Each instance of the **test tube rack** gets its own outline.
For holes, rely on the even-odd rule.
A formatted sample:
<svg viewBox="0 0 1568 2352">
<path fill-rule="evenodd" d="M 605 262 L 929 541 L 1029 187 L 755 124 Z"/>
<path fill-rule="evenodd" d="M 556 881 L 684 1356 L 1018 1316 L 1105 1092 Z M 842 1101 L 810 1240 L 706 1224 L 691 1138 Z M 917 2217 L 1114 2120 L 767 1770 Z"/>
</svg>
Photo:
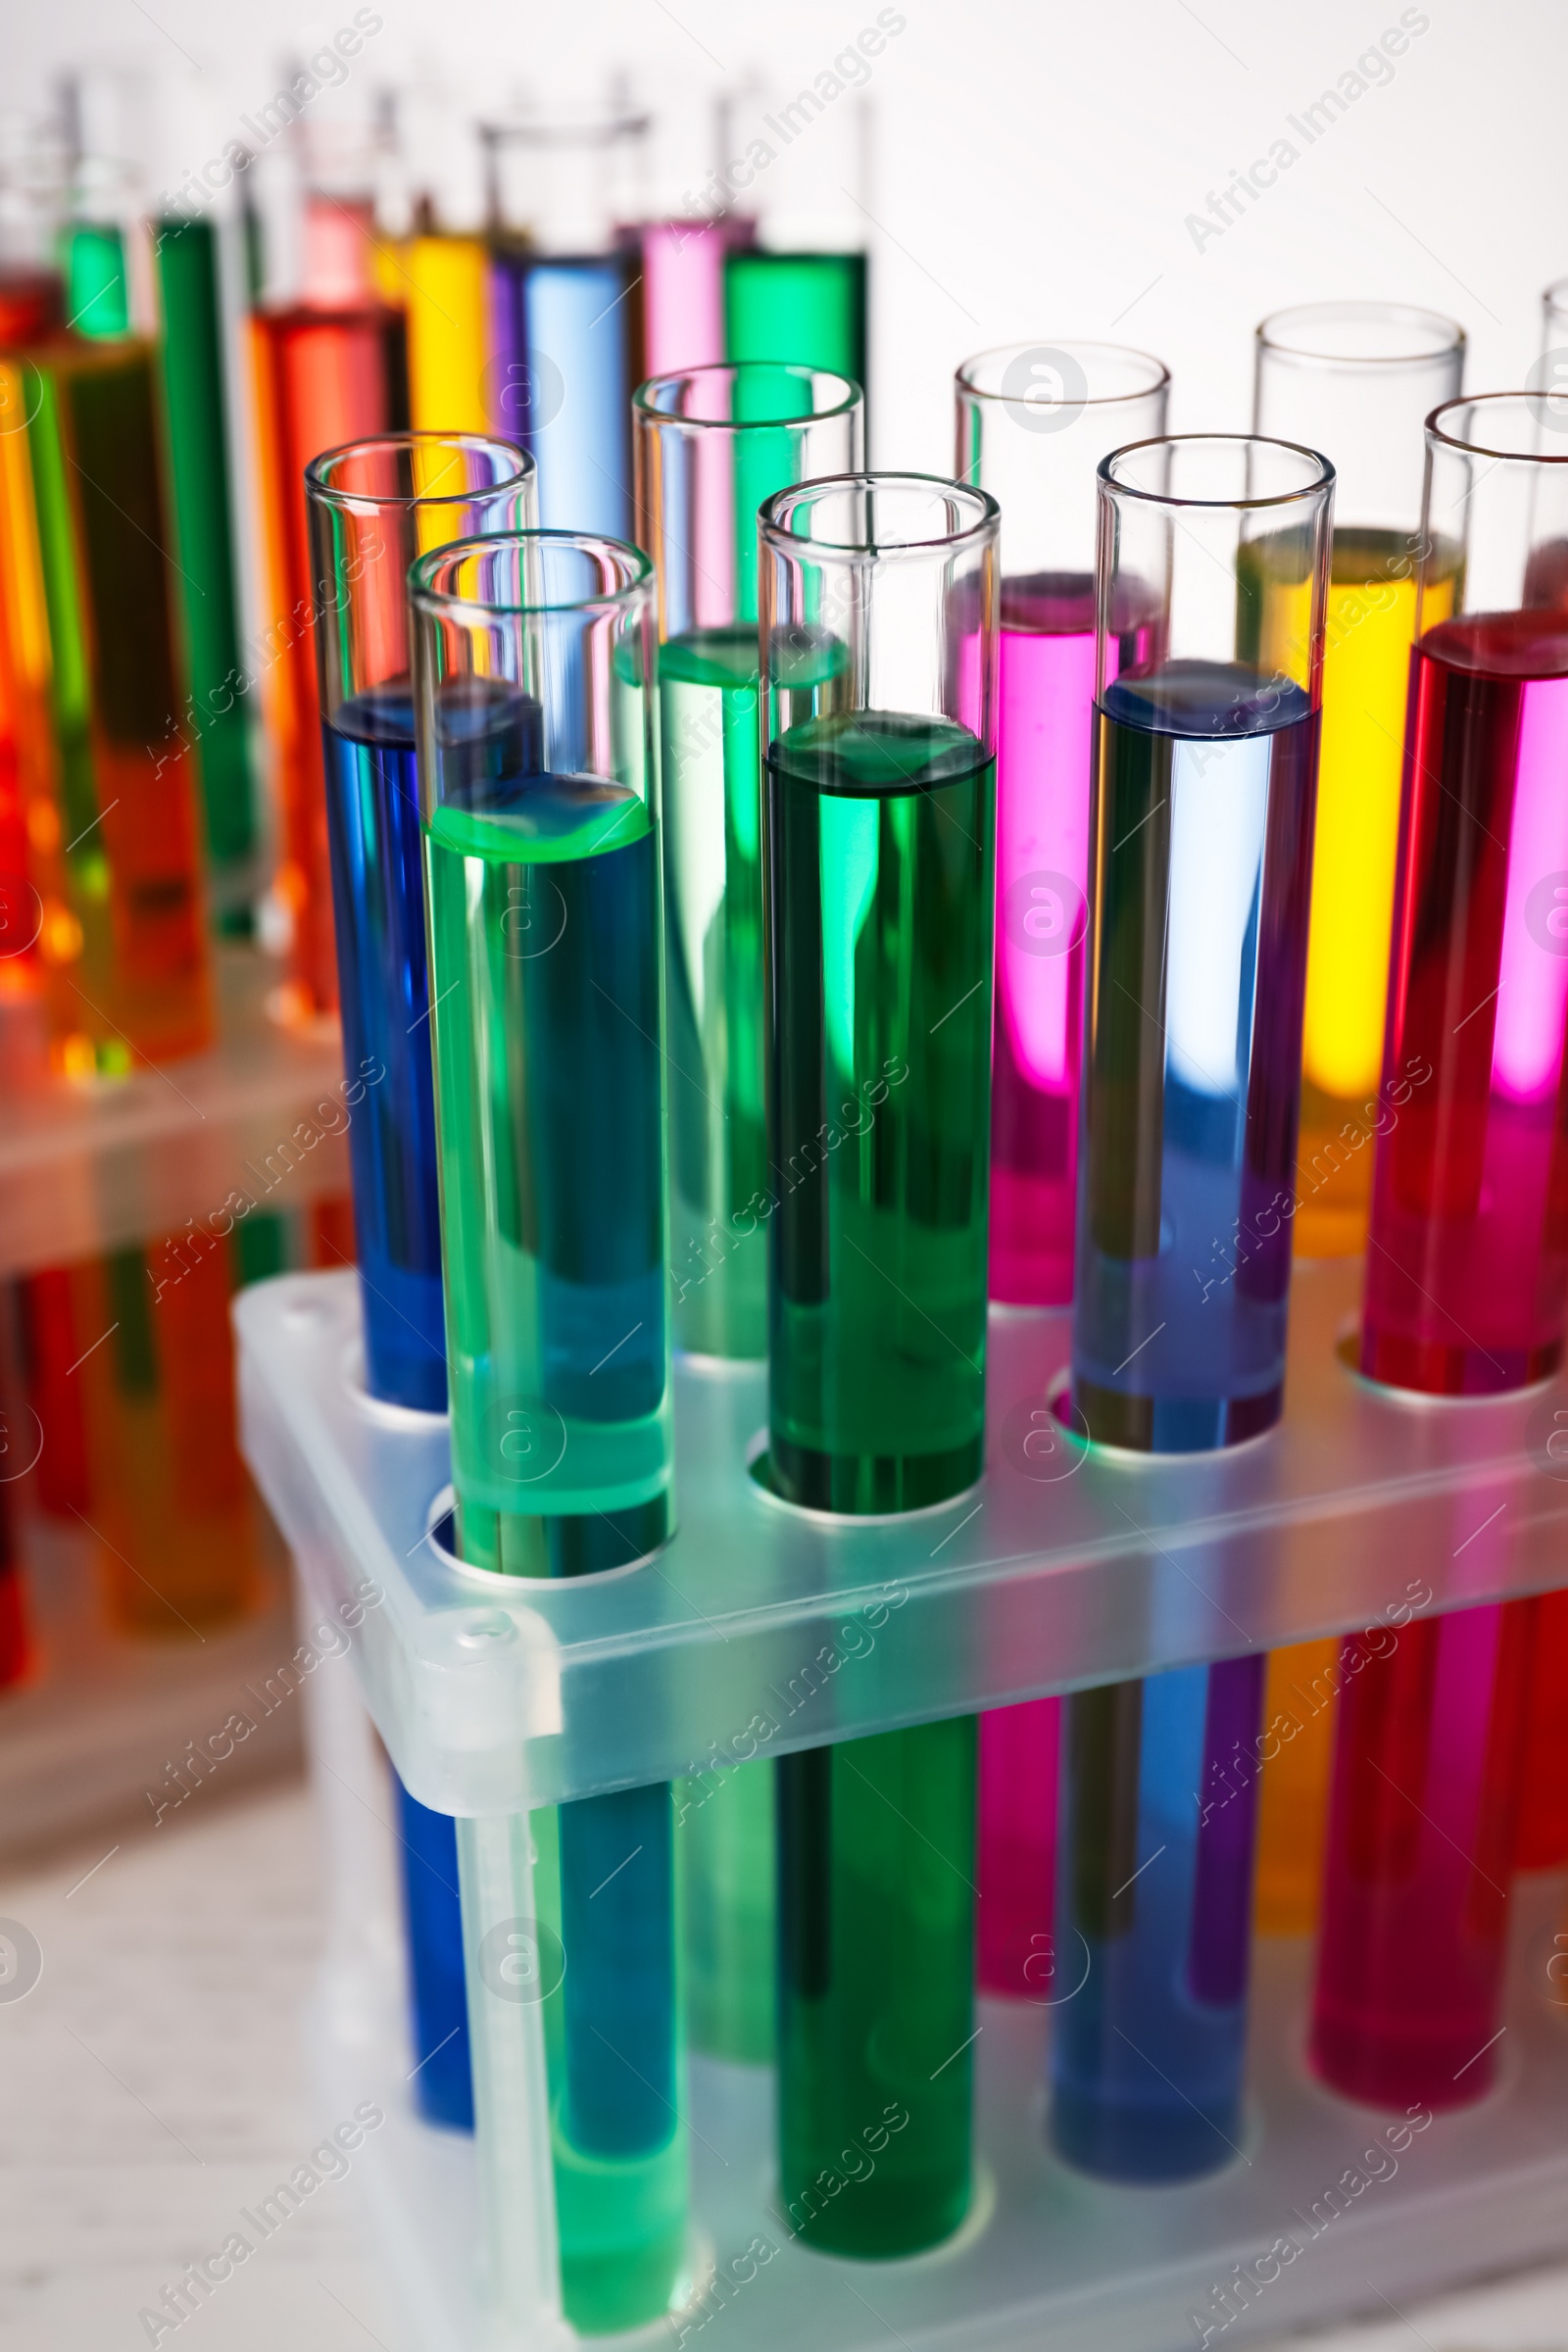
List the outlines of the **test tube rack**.
<svg viewBox="0 0 1568 2352">
<path fill-rule="evenodd" d="M 313 1678 L 307 1721 L 336 1853 L 334 1921 L 312 2034 L 332 2096 L 381 2099 L 390 2121 L 365 2170 L 418 2341 L 435 2352 L 577 2343 L 561 2315 L 552 2226 L 549 2123 L 537 2007 L 495 1995 L 479 1961 L 483 1937 L 531 1917 L 529 1808 L 696 1770 L 1562 1585 L 1568 1518 L 1568 1385 L 1481 1403 L 1419 1403 L 1371 1389 L 1351 1368 L 1359 1269 L 1343 1261 L 1297 1269 L 1285 1423 L 1231 1455 L 1139 1461 L 1089 1452 L 1059 1429 L 1069 1325 L 1062 1314 L 994 1313 L 990 1338 L 988 1468 L 978 1489 L 936 1509 L 888 1521 L 842 1522 L 781 1506 L 752 1476 L 766 1420 L 763 1368 L 676 1366 L 678 1534 L 653 1561 L 595 1580 L 556 1585 L 485 1577 L 451 1555 L 448 1426 L 371 1401 L 360 1378 L 358 1293 L 352 1275 L 283 1275 L 237 1299 L 243 1446 L 293 1553 L 310 1615 L 354 1620 L 352 1670 Z M 1114 2187 L 1074 2175 L 1047 2151 L 1042 2125 L 1048 2006 L 981 2001 L 974 2198 L 964 2229 L 945 2246 L 906 2262 L 846 2264 L 793 2244 L 771 2175 L 771 2081 L 765 2070 L 688 2060 L 693 2229 L 689 2300 L 638 2340 L 687 2343 L 716 2320 L 750 2352 L 808 2343 L 867 2352 L 893 2332 L 911 2346 L 1146 2351 L 1266 2335 L 1562 2249 L 1568 2178 L 1568 1986 L 1559 1983 L 1560 1881 L 1517 1882 L 1510 1995 L 1498 2082 L 1486 2099 L 1413 2127 L 1340 2099 L 1309 2076 L 1303 2056 L 1309 1953 L 1296 1941 L 1256 1946 L 1247 2143 L 1223 2173 L 1173 2187 Z M 412 2107 L 389 1795 L 371 1726 L 415 1797 L 458 1818 L 473 2062 L 485 2084 L 474 2142 L 421 2125 Z"/>
<path fill-rule="evenodd" d="M 224 1238 L 238 1192 L 261 1207 L 293 1209 L 348 1188 L 341 1054 L 334 1022 L 308 1032 L 280 1028 L 266 1007 L 277 967 L 258 950 L 224 945 L 214 956 L 220 1037 L 212 1050 L 164 1068 L 80 1086 L 49 1075 L 33 1003 L 20 995 L 0 1008 L 0 1068 L 5 1072 L 6 1117 L 0 1140 L 0 1278 L 14 1277 L 190 1229 Z M 18 1542 L 31 1654 L 23 1680 L 0 1692 L 0 1845 L 18 1850 L 101 1826 L 164 1827 L 229 1789 L 297 1763 L 301 1741 L 290 1658 L 297 1645 L 285 1578 L 265 1579 L 246 1616 L 188 1640 L 138 1640 L 109 1627 L 98 1594 L 91 1529 L 24 1510 Z M 28 1437 L 48 1441 L 29 1425 L 7 1446 L 6 1476 L 25 1473 Z M 237 1712 L 251 1728 L 237 1739 L 223 1728 Z"/>
</svg>

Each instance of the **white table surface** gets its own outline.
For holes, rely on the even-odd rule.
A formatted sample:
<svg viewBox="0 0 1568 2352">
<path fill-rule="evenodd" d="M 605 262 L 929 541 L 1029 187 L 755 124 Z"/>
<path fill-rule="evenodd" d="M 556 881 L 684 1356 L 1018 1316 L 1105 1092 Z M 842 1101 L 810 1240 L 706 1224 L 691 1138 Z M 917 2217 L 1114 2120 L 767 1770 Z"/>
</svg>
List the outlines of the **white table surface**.
<svg viewBox="0 0 1568 2352">
<path fill-rule="evenodd" d="M 41 1865 L 0 1870 L 0 1917 L 24 1923 L 43 1950 L 42 1977 L 27 1997 L 0 2005 L 0 2352 L 126 2352 L 151 2340 L 139 2317 L 187 2263 L 210 2253 L 340 2119 L 314 2099 L 301 2053 L 299 2015 L 323 1937 L 320 1838 L 308 1791 L 294 1781 L 142 1831 L 111 1833 Z M 352 2174 L 324 2184 L 162 2345 L 188 2352 L 416 2352 L 379 2266 Z M 1568 2352 L 1568 2266 L 1501 2281 L 1300 2340 L 1326 2352 Z"/>
</svg>

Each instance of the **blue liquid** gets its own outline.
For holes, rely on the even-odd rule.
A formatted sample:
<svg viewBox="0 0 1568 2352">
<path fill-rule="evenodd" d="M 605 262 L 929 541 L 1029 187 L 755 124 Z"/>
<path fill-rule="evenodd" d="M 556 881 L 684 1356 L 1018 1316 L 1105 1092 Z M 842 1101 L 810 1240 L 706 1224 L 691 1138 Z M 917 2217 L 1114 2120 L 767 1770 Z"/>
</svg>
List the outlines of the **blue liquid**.
<svg viewBox="0 0 1568 2352">
<path fill-rule="evenodd" d="M 1264 1660 L 1256 1657 L 1192 1668 L 1075 1695 L 1064 1708 L 1050 2135 L 1055 2150 L 1080 2169 L 1111 2179 L 1150 2181 L 1193 2178 L 1228 2164 L 1241 2148 L 1259 1720 Z"/>
<path fill-rule="evenodd" d="M 631 254 L 562 257 L 538 255 L 501 245 L 491 255 L 491 321 L 494 352 L 491 407 L 495 430 L 523 445 L 537 461 L 541 525 L 628 539 L 633 525 L 630 399 L 636 384 L 634 342 L 637 331 L 637 263 Z"/>
<path fill-rule="evenodd" d="M 1172 662 L 1152 676 L 1115 680 L 1099 708 L 1092 870 L 1097 874 L 1091 942 L 1073 1355 L 1074 1399 L 1094 1439 L 1146 1450 L 1194 1450 L 1238 1442 L 1271 1426 L 1282 1406 L 1318 723 L 1301 689 L 1233 664 Z"/>
<path fill-rule="evenodd" d="M 368 1080 L 363 1100 L 352 1108 L 349 1142 L 364 1319 L 367 1382 L 371 1394 L 397 1404 L 431 1411 L 445 1410 L 447 1394 L 421 845 L 411 691 L 401 683 L 352 697 L 323 730 L 328 825 L 345 1069 Z"/>
<path fill-rule="evenodd" d="M 409 1954 L 413 2039 L 416 2068 L 412 2081 L 418 2110 L 427 2122 L 471 2132 L 474 2119 L 455 1821 L 416 1801 L 394 1772 L 403 1843 L 400 1850 Z"/>
</svg>

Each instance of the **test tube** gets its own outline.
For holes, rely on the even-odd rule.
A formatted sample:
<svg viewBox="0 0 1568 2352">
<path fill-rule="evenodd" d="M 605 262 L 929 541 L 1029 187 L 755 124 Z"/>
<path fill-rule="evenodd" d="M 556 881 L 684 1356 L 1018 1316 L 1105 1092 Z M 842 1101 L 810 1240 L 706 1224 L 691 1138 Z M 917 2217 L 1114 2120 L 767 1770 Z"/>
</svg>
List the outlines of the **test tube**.
<svg viewBox="0 0 1568 2352">
<path fill-rule="evenodd" d="M 316 644 L 345 1071 L 365 1089 L 349 1128 L 367 1386 L 373 1396 L 404 1407 L 441 1412 L 447 1396 L 422 858 L 406 581 L 414 558 L 437 545 L 533 522 L 533 463 L 510 444 L 458 433 L 402 433 L 357 442 L 315 458 L 306 471 L 313 571 L 320 600 Z"/>
<path fill-rule="evenodd" d="M 1271 1428 L 1282 1410 L 1303 990 L 1333 466 L 1313 451 L 1256 437 L 1220 435 L 1151 440 L 1101 462 L 1097 714 L 1072 1397 L 1081 1428 L 1093 1440 L 1139 1451 L 1190 1451 L 1236 1444 Z M 1126 662 L 1112 622 L 1155 594 L 1161 612 L 1150 660 Z M 1274 602 L 1288 594 L 1299 618 L 1288 633 L 1273 627 Z"/>
<path fill-rule="evenodd" d="M 919 475 L 860 474 L 777 492 L 761 511 L 760 627 L 765 650 L 763 899 L 771 1249 L 769 1476 L 788 1501 L 833 1512 L 895 1512 L 946 1500 L 980 1476 L 983 1433 L 996 702 L 997 503 L 984 492 Z"/>
<path fill-rule="evenodd" d="M 762 1025 L 762 885 L 756 516 L 762 500 L 788 484 L 855 469 L 862 455 L 862 403 L 858 385 L 819 369 L 757 364 L 714 366 L 649 380 L 634 398 L 639 522 L 658 573 L 667 964 L 666 980 L 676 1337 L 684 1349 L 713 1358 L 761 1357 L 767 1348 L 766 1238 L 760 1207 L 768 1187 Z M 793 690 L 811 684 L 809 649 L 803 649 Z M 844 647 L 824 640 L 825 682 Z"/>
<path fill-rule="evenodd" d="M 203 214 L 167 215 L 153 223 L 161 318 L 161 358 L 179 588 L 206 843 L 220 924 L 240 921 L 239 899 L 248 894 L 249 862 L 258 845 L 248 699 L 249 677 L 242 659 L 236 547 L 229 493 L 229 436 L 219 231 Z"/>
<path fill-rule="evenodd" d="M 71 1269 L 72 1313 L 76 1339 L 91 1503 L 78 1512 L 98 1542 L 114 1616 L 128 1631 L 158 1640 L 193 1641 L 255 1601 L 268 1555 L 269 1529 L 237 1449 L 230 1305 L 235 1270 L 228 1241 L 207 1234 L 166 1234 Z"/>
<path fill-rule="evenodd" d="M 843 1513 L 893 1512 L 948 1499 L 979 1475 L 982 1448 L 992 934 L 998 509 L 987 493 L 925 476 L 860 473 L 779 491 L 761 508 L 760 630 L 765 651 L 763 860 L 770 1250 L 770 1483 L 786 1501 Z M 973 1984 L 975 1726 L 962 1718 L 806 1751 L 778 1764 L 780 2184 L 793 2229 L 826 2251 L 907 2254 L 951 2234 L 968 2206 Z"/>
<path fill-rule="evenodd" d="M 61 88 L 61 108 L 69 171 L 70 204 L 60 234 L 60 255 L 66 285 L 68 322 L 76 331 L 92 339 L 123 336 L 132 329 L 136 308 L 132 293 L 129 247 L 137 213 L 137 172 L 128 161 L 127 83 L 113 70 L 88 69 L 67 74 Z"/>
<path fill-rule="evenodd" d="M 522 443 L 539 465 L 540 513 L 545 525 L 626 539 L 632 530 L 634 493 L 629 400 L 644 374 L 639 256 L 616 228 L 637 214 L 636 180 L 649 122 L 641 113 L 613 106 L 575 117 L 526 118 L 483 124 L 490 211 L 490 421 L 492 430 Z"/>
<path fill-rule="evenodd" d="M 978 1766 L 977 1979 L 980 1991 L 1013 1999 L 1051 2000 L 1059 1986 L 1054 1920 L 1061 1701 L 1053 1697 L 991 1710 L 980 1718 Z"/>
<path fill-rule="evenodd" d="M 8 1487 L 0 1484 L 0 1691 L 21 1681 L 26 1671 L 29 1655 L 25 1595 L 17 1537 L 15 1509 Z"/>
<path fill-rule="evenodd" d="M 1523 1599 L 1375 1628 L 1346 1642 L 1328 1853 L 1310 2035 L 1310 2061 L 1323 2079 L 1347 2095 L 1374 2106 L 1450 2108 L 1482 2097 L 1495 2079 L 1508 1918 L 1508 1887 L 1516 1838 L 1529 1667 L 1539 1603 Z"/>
<path fill-rule="evenodd" d="M 1526 1740 L 1515 1867 L 1522 1870 L 1555 1869 L 1568 1861 L 1568 1591 L 1559 1591 L 1540 1596 L 1527 1709 Z"/>
<path fill-rule="evenodd" d="M 392 1768 L 398 1815 L 399 1849 L 408 1953 L 412 2037 L 416 2063 L 411 2075 L 417 2108 L 427 2123 L 467 2132 L 475 2127 L 455 1820 L 418 1803 Z"/>
<path fill-rule="evenodd" d="M 420 85 L 398 94 L 397 114 L 413 199 L 413 219 L 394 258 L 393 280 L 407 309 L 411 422 L 416 430 L 482 434 L 487 428 L 487 267 L 484 179 L 478 136 L 441 85 L 421 78 Z"/>
<path fill-rule="evenodd" d="M 1004 513 L 997 835 L 997 976 L 993 1063 L 990 1288 L 993 1299 L 1014 1305 L 1066 1305 L 1072 1298 L 1095 685 L 1096 468 L 1107 450 L 1164 433 L 1170 375 L 1158 360 L 1112 344 L 1033 342 L 985 353 L 961 366 L 956 377 L 956 473 L 995 495 Z M 1156 596 L 1148 593 L 1112 615 L 1105 652 L 1107 683 L 1126 665 L 1152 662 L 1160 613 Z"/>
<path fill-rule="evenodd" d="M 166 1061 L 208 1045 L 213 1028 L 191 760 L 177 721 L 183 704 L 153 348 L 135 335 L 93 340 L 58 331 L 0 355 L 0 410 L 13 425 L 0 435 L 0 660 L 12 725 L 55 1065 L 71 1076 L 122 1075 L 139 1061 Z"/>
<path fill-rule="evenodd" d="M 400 277 L 408 314 L 410 409 L 413 424 L 420 430 L 482 432 L 486 426 L 486 316 L 487 253 L 481 236 L 430 225 L 416 232 L 403 247 Z"/>
<path fill-rule="evenodd" d="M 666 926 L 665 1003 L 676 1339 L 698 1357 L 761 1358 L 767 1347 L 766 1228 L 759 1212 L 769 1187 L 764 1102 L 761 811 L 756 519 L 759 504 L 778 487 L 858 466 L 863 453 L 859 387 L 822 370 L 757 364 L 709 366 L 650 379 L 634 398 L 639 534 L 653 555 L 658 578 Z M 765 2061 L 773 2048 L 773 1773 L 762 1761 L 695 1776 L 681 1790 L 691 2033 L 695 2047 L 733 2060 Z"/>
<path fill-rule="evenodd" d="M 1263 1730 L 1260 1741 L 1256 1877 L 1254 1923 L 1258 1935 L 1297 1936 L 1313 1933 L 1318 1920 L 1333 1760 L 1340 1642 L 1333 1638 L 1297 1644 L 1270 1652 L 1262 1713 Z"/>
<path fill-rule="evenodd" d="M 1051 2059 L 1050 2137 L 1056 2151 L 1078 2168 L 1113 2180 L 1153 2181 L 1197 2178 L 1241 2155 L 1261 1660 L 1247 1657 L 1084 1691 L 1065 1700 Z"/>
<path fill-rule="evenodd" d="M 1568 1180 L 1568 1141 L 1558 1109 L 1568 1022 L 1568 406 L 1542 395 L 1519 392 L 1449 402 L 1430 416 L 1390 990 L 1361 1337 L 1360 1368 L 1372 1378 L 1428 1395 L 1493 1395 L 1543 1379 L 1560 1362 L 1568 1293 L 1568 1228 L 1560 1209 Z"/>
<path fill-rule="evenodd" d="M 628 232 L 640 254 L 643 282 L 644 361 L 651 375 L 665 375 L 717 364 L 724 359 L 724 266 L 728 255 L 753 243 L 753 223 L 730 216 L 711 219 L 679 217 L 652 220 Z"/>
<path fill-rule="evenodd" d="M 1253 430 L 1324 451 L 1336 466 L 1335 515 L 1325 630 L 1318 792 L 1309 926 L 1295 1250 L 1309 1256 L 1358 1253 L 1365 1248 L 1388 981 L 1409 653 L 1415 630 L 1417 563 L 1424 559 L 1426 626 L 1452 612 L 1459 551 L 1450 540 L 1424 552 L 1421 537 L 1423 419 L 1460 390 L 1466 336 L 1452 319 L 1405 305 L 1351 301 L 1301 306 L 1268 317 L 1257 328 Z M 1302 625 L 1299 584 L 1264 582 L 1265 660 L 1285 662 L 1284 642 Z"/>
<path fill-rule="evenodd" d="M 1551 282 L 1544 290 L 1542 298 L 1543 319 L 1542 353 L 1533 372 L 1532 388 L 1560 407 L 1568 393 L 1568 277 Z"/>
<path fill-rule="evenodd" d="M 264 695 L 274 751 L 281 852 L 265 917 L 273 943 L 288 948 L 288 978 L 274 1003 L 285 1018 L 300 1023 L 337 1006 L 321 730 L 313 641 L 321 588 L 312 573 L 304 483 L 306 465 L 321 451 L 408 426 L 406 318 L 374 290 L 369 161 L 362 155 L 320 157 L 306 151 L 312 174 L 300 208 L 301 254 L 297 283 L 258 304 L 251 320 L 256 385 L 257 485 L 266 552 L 268 627 L 264 635 Z"/>
<path fill-rule="evenodd" d="M 868 385 L 867 179 L 869 118 L 866 102 L 847 89 L 829 106 L 814 93 L 756 79 L 742 84 L 719 108 L 719 159 L 711 181 L 714 210 L 756 206 L 760 214 L 760 237 L 726 254 L 724 265 L 724 356 L 732 362 L 782 361 L 830 370 Z"/>
<path fill-rule="evenodd" d="M 424 825 L 457 1538 L 467 1562 L 509 1574 L 578 1574 L 645 1555 L 669 1533 L 671 1451 L 662 1157 L 659 814 L 652 566 L 635 548 L 576 533 L 524 532 L 470 539 L 421 557 L 413 567 L 420 791 Z M 533 1817 L 542 1887 L 566 1958 L 549 2027 L 556 2198 L 565 2315 L 588 2331 L 635 2326 L 663 2311 L 685 2259 L 686 2140 L 675 2103 L 678 2069 L 671 1793 L 663 1784 L 584 1799 Z"/>
<path fill-rule="evenodd" d="M 36 1466 L 34 1489 L 40 1508 L 56 1517 L 80 1519 L 92 1509 L 82 1388 L 74 1378 L 80 1350 L 73 1305 L 71 1269 L 59 1266 L 38 1270 L 17 1279 L 16 1296 L 21 1359 L 27 1400 L 49 1438 Z"/>
</svg>

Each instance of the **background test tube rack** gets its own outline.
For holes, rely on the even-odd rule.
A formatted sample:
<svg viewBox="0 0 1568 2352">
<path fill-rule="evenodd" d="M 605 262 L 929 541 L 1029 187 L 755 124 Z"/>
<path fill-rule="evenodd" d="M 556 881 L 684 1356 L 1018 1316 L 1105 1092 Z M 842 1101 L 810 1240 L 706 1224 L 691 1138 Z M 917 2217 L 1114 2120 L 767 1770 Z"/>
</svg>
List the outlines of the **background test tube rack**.
<svg viewBox="0 0 1568 2352">
<path fill-rule="evenodd" d="M 749 1475 L 766 1414 L 764 1368 L 676 1366 L 678 1535 L 652 1563 L 573 1585 L 497 1579 L 461 1567 L 441 1544 L 449 1476 L 446 1421 L 372 1403 L 359 1382 L 358 1296 L 352 1275 L 289 1275 L 238 1298 L 243 1446 L 295 1558 L 309 1614 L 347 1611 L 371 1587 L 348 1661 L 309 1680 L 307 1724 L 335 1849 L 333 1933 L 312 2027 L 318 2064 L 333 2096 L 380 2098 L 390 2118 L 366 2174 L 419 2340 L 440 2349 L 574 2343 L 556 2293 L 544 2057 L 536 2006 L 494 1998 L 478 1971 L 483 1936 L 530 1916 L 529 1807 L 992 1706 L 1560 1586 L 1568 1512 L 1568 1384 L 1477 1404 L 1415 1403 L 1371 1389 L 1337 1353 L 1355 1321 L 1358 1268 L 1333 1261 L 1300 1267 L 1294 1282 L 1287 1419 L 1269 1438 L 1223 1457 L 1087 1458 L 1067 1438 L 1035 1438 L 1065 1371 L 1067 1317 L 992 1315 L 987 1470 L 980 1488 L 931 1511 L 878 1523 L 841 1523 L 780 1506 Z M 1568 2008 L 1550 1966 L 1562 1891 L 1555 1878 L 1519 1885 L 1502 2069 L 1488 2098 L 1431 2121 L 1386 2179 L 1331 2196 L 1390 2119 L 1336 2097 L 1305 2069 L 1309 1952 L 1289 1939 L 1256 1946 L 1247 2142 L 1224 2173 L 1159 2190 L 1112 2186 L 1078 2176 L 1048 2153 L 1043 2134 L 1045 2007 L 985 2001 L 979 2012 L 975 2198 L 957 2237 L 909 2262 L 843 2263 L 795 2246 L 773 2211 L 770 2074 L 690 2058 L 694 2301 L 642 2339 L 685 2341 L 722 2311 L 749 2352 L 806 2343 L 858 2352 L 896 2333 L 913 2346 L 1101 2346 L 1161 2352 L 1223 2326 L 1237 2265 L 1252 2279 L 1224 2332 L 1254 2337 L 1555 2250 L 1568 2189 Z M 425 1805 L 457 1815 L 479 2131 L 474 2142 L 421 2125 L 412 2111 L 389 1795 L 370 1722 L 407 1787 Z M 1290 2233 L 1301 2250 L 1259 2286 L 1271 2246 Z"/>
</svg>

